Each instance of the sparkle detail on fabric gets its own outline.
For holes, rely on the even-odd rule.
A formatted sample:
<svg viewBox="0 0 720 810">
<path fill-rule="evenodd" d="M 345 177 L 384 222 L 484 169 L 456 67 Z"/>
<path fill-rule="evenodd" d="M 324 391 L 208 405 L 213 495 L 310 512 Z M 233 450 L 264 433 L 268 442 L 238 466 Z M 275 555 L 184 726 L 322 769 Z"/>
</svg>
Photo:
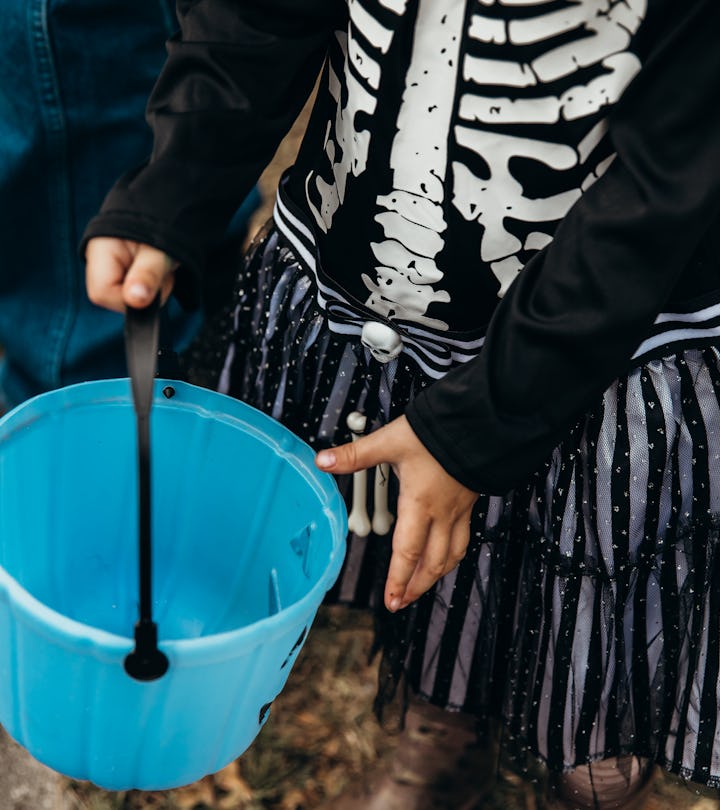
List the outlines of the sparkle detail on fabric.
<svg viewBox="0 0 720 810">
<path fill-rule="evenodd" d="M 686 778 L 720 787 L 720 737 L 716 734 L 720 615 L 717 584 L 720 580 L 720 480 L 715 473 L 720 460 L 720 351 L 710 346 L 648 360 L 611 385 L 527 485 L 502 497 L 481 495 L 473 517 L 469 550 L 461 564 L 414 605 L 398 614 L 378 613 L 382 649 L 379 704 L 389 700 L 403 671 L 412 688 L 438 705 L 482 715 L 502 713 L 514 751 L 542 757 L 555 772 L 606 757 L 646 756 Z M 351 440 L 351 428 L 372 430 L 399 415 L 430 380 L 411 359 L 377 363 L 357 339 L 334 334 L 318 302 L 314 281 L 276 231 L 257 246 L 246 265 L 228 333 L 220 389 L 274 415 L 317 448 Z M 370 523 L 367 506 L 377 497 L 379 467 L 361 489 L 361 531 L 350 535 L 346 563 L 332 596 L 358 604 L 380 604 L 390 550 L 390 522 Z M 379 497 L 381 512 L 396 505 L 397 485 L 391 477 Z"/>
</svg>

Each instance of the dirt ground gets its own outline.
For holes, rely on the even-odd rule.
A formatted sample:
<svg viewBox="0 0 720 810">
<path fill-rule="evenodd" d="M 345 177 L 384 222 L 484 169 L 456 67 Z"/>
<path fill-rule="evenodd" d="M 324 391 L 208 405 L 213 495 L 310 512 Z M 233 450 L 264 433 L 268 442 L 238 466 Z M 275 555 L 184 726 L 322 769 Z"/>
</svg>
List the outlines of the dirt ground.
<svg viewBox="0 0 720 810">
<path fill-rule="evenodd" d="M 375 668 L 367 662 L 371 639 L 370 617 L 363 613 L 336 608 L 323 608 L 320 613 L 284 691 L 273 705 L 270 718 L 255 742 L 243 757 L 219 773 L 181 790 L 153 793 L 136 791 L 117 793 L 101 791 L 86 783 L 68 782 L 66 786 L 67 810 L 232 810 L 307 810 L 317 806 L 324 797 L 337 795 L 351 779 L 360 777 L 375 762 L 391 754 L 394 742 L 381 731 L 372 714 L 372 701 L 375 689 Z"/>
<path fill-rule="evenodd" d="M 368 614 L 339 607 L 322 608 L 287 685 L 273 705 L 271 717 L 249 750 L 229 767 L 186 788 L 163 792 L 104 792 L 86 783 L 65 782 L 65 810 L 312 810 L 328 800 L 330 808 L 346 786 L 368 778 L 374 767 L 383 767 L 393 755 L 398 738 L 381 731 L 371 710 L 376 682 L 376 667 L 367 660 L 373 634 Z M 488 780 L 487 793 L 478 810 L 542 810 L 542 786 L 505 770 Z M 661 777 L 646 810 L 720 810 L 720 802 L 711 796 L 702 796 L 672 777 Z M 450 806 L 442 810 L 459 810 Z"/>
</svg>

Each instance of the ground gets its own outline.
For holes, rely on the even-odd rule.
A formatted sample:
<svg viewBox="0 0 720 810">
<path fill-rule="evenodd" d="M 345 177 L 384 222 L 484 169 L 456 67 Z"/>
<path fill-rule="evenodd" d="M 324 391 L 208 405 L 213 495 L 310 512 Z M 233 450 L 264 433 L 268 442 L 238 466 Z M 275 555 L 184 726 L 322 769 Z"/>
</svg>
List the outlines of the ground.
<svg viewBox="0 0 720 810">
<path fill-rule="evenodd" d="M 351 781 L 365 779 L 373 766 L 384 764 L 392 755 L 398 737 L 382 732 L 371 710 L 376 681 L 376 665 L 367 661 L 372 638 L 370 617 L 365 613 L 338 607 L 322 608 L 284 691 L 273 705 L 271 717 L 248 752 L 221 772 L 180 790 L 152 793 L 136 791 L 109 794 L 86 783 L 64 781 L 64 810 L 315 810 L 325 798 L 332 801 Z M 540 785 L 505 771 L 488 780 L 488 792 L 480 810 L 540 810 Z M 647 810 L 720 810 L 720 800 L 701 795 L 672 777 L 661 777 Z"/>
</svg>

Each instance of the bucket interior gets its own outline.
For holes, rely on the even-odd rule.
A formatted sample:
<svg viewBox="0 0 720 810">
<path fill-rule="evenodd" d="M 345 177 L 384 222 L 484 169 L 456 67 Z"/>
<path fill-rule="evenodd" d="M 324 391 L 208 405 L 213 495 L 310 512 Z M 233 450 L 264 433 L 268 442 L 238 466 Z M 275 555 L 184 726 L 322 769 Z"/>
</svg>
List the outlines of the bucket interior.
<svg viewBox="0 0 720 810">
<path fill-rule="evenodd" d="M 170 400 L 156 395 L 152 421 L 153 541 L 153 602 L 160 640 L 188 639 L 241 628 L 278 612 L 302 598 L 325 575 L 334 547 L 332 526 L 320 486 L 303 465 L 294 465 L 287 459 L 295 453 L 308 453 L 308 448 L 285 431 L 281 436 L 283 450 L 262 432 L 268 418 L 248 408 L 249 422 L 183 404 L 181 394 Z M 129 398 L 116 397 L 115 401 L 71 402 L 44 412 L 30 409 L 31 418 L 7 421 L 0 460 L 0 565 L 38 600 L 72 620 L 130 638 L 137 615 L 138 593 L 137 475 L 134 413 Z"/>
</svg>

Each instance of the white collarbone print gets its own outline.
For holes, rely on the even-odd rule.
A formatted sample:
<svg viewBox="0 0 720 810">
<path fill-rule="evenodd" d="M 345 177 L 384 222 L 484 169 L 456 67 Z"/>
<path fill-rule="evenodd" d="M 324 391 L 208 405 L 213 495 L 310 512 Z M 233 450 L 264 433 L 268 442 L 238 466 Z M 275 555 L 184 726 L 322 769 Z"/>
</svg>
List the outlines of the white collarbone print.
<svg viewBox="0 0 720 810">
<path fill-rule="evenodd" d="M 424 335 L 449 331 L 458 274 L 486 274 L 488 297 L 502 297 L 530 256 L 548 244 L 559 220 L 612 161 L 605 116 L 641 67 L 632 40 L 646 14 L 646 0 L 348 0 L 348 29 L 337 33 L 338 52 L 327 68 L 328 88 L 334 108 L 325 133 L 326 168 L 308 173 L 305 183 L 306 202 L 321 234 L 330 234 L 347 199 L 343 228 L 356 227 L 369 237 L 370 259 L 354 275 L 355 282 L 338 284 L 336 298 L 352 308 L 342 294 L 343 286 L 379 317 L 411 325 Z M 362 180 L 372 161 L 372 180 Z M 358 209 L 349 204 L 357 188 Z"/>
</svg>

